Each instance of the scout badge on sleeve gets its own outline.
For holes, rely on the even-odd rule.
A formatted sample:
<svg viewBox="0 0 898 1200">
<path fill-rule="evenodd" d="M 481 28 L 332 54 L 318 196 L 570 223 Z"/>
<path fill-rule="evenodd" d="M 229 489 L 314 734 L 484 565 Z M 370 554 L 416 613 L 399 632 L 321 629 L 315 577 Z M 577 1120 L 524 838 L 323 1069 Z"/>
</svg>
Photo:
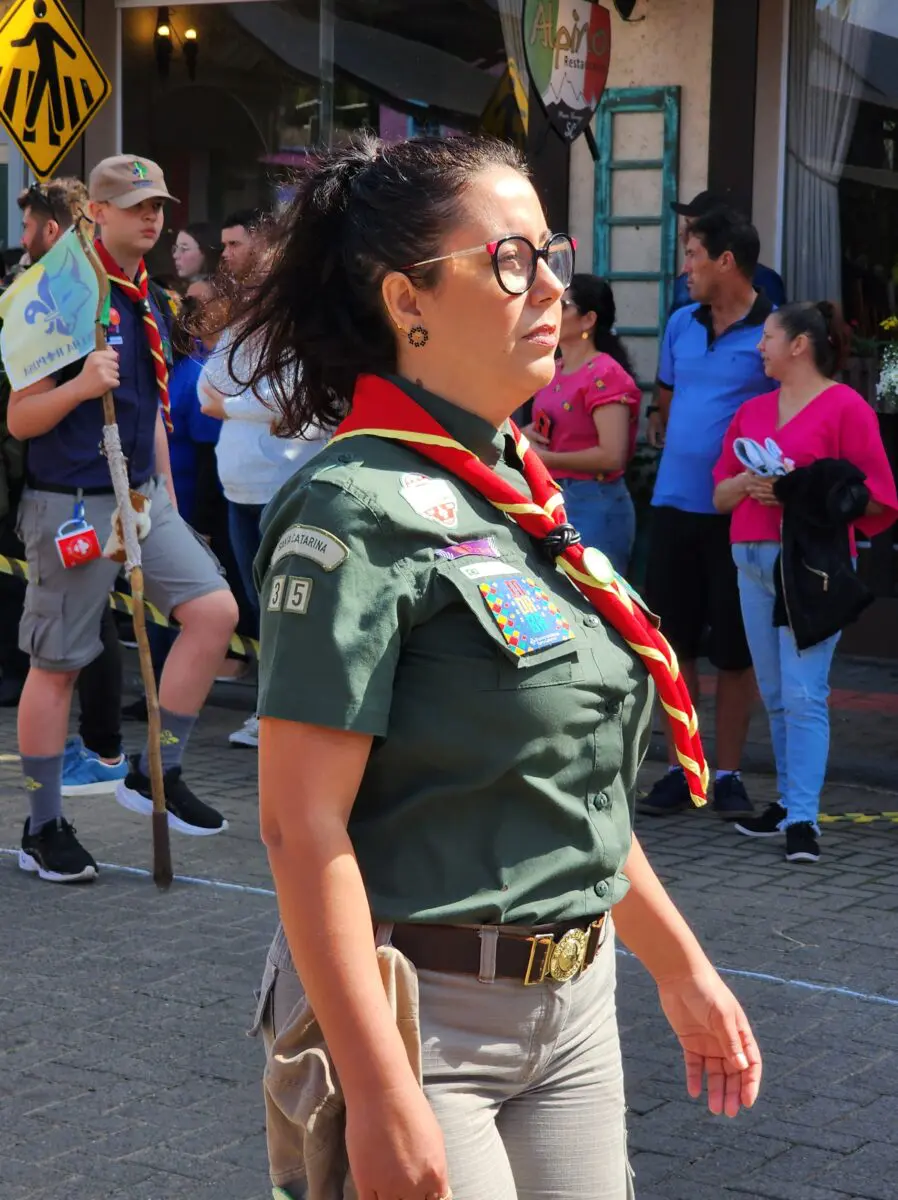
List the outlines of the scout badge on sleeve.
<svg viewBox="0 0 898 1200">
<path fill-rule="evenodd" d="M 82 501 L 77 501 L 74 507 L 72 518 L 59 527 L 55 540 L 58 553 L 63 566 L 67 569 L 74 568 L 101 557 L 102 553 L 96 531 L 86 520 L 85 507 Z"/>
</svg>

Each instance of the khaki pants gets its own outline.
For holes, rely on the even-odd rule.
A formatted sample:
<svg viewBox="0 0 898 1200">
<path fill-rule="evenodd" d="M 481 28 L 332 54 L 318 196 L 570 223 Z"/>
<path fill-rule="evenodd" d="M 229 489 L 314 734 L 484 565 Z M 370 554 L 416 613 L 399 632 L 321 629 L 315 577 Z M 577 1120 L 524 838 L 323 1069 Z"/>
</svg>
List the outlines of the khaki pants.
<svg viewBox="0 0 898 1200">
<path fill-rule="evenodd" d="M 615 1007 L 615 950 L 612 930 L 590 968 L 581 977 L 563 985 L 551 982 L 531 988 L 507 979 L 483 983 L 474 977 L 418 971 L 424 1089 L 444 1132 L 454 1200 L 634 1200 L 633 1178 L 627 1157 L 622 1065 Z M 268 1053 L 303 994 L 282 936 L 273 944 L 257 1015 Z M 273 1161 L 284 1162 L 284 1146 L 270 1147 Z"/>
</svg>

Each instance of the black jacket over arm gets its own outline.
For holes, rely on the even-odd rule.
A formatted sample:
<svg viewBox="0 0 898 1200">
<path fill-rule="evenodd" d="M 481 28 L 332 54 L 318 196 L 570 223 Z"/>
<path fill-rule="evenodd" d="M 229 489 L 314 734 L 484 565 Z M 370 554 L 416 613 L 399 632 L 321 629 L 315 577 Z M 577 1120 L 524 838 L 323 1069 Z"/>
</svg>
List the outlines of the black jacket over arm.
<svg viewBox="0 0 898 1200">
<path fill-rule="evenodd" d="M 775 576 L 776 594 L 773 625 L 790 627 L 800 650 L 809 648 L 832 636 L 857 619 L 873 599 L 873 595 L 857 575 L 851 558 L 849 527 L 864 513 L 871 499 L 864 473 L 845 459 L 821 459 L 775 480 L 774 492 L 783 505 L 782 546 Z"/>
</svg>

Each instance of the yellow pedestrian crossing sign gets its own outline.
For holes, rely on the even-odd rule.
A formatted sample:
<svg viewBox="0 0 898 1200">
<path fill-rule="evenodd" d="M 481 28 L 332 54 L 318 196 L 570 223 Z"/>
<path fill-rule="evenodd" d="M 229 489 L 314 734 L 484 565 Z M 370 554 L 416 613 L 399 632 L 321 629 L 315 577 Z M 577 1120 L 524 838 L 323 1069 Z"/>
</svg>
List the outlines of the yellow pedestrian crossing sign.
<svg viewBox="0 0 898 1200">
<path fill-rule="evenodd" d="M 0 22 L 0 119 L 39 180 L 48 179 L 111 92 L 111 86 L 93 54 L 59 0 L 18 0 Z"/>
</svg>

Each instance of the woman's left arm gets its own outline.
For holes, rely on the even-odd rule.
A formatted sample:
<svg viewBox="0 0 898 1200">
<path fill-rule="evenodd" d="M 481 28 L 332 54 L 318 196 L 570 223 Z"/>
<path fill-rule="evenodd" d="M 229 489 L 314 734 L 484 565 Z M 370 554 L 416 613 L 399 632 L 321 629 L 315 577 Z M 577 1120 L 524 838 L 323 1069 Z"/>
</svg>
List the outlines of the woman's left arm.
<svg viewBox="0 0 898 1200">
<path fill-rule="evenodd" d="M 593 409 L 592 416 L 596 429 L 598 445 L 580 451 L 554 452 L 542 449 L 537 443 L 534 448 L 549 471 L 563 469 L 599 474 L 622 471 L 628 463 L 630 439 L 631 405 L 623 398 L 620 402 L 611 401 Z"/>
<path fill-rule="evenodd" d="M 760 1052 L 744 1012 L 707 957 L 690 928 L 666 892 L 634 834 L 624 872 L 630 883 L 629 891 L 613 909 L 614 923 L 621 940 L 649 971 L 657 985 L 662 1008 L 683 1049 L 689 1096 L 699 1097 L 706 1078 L 710 1112 L 735 1117 L 741 1108 L 752 1107 L 758 1095 L 762 1070 Z"/>
</svg>

